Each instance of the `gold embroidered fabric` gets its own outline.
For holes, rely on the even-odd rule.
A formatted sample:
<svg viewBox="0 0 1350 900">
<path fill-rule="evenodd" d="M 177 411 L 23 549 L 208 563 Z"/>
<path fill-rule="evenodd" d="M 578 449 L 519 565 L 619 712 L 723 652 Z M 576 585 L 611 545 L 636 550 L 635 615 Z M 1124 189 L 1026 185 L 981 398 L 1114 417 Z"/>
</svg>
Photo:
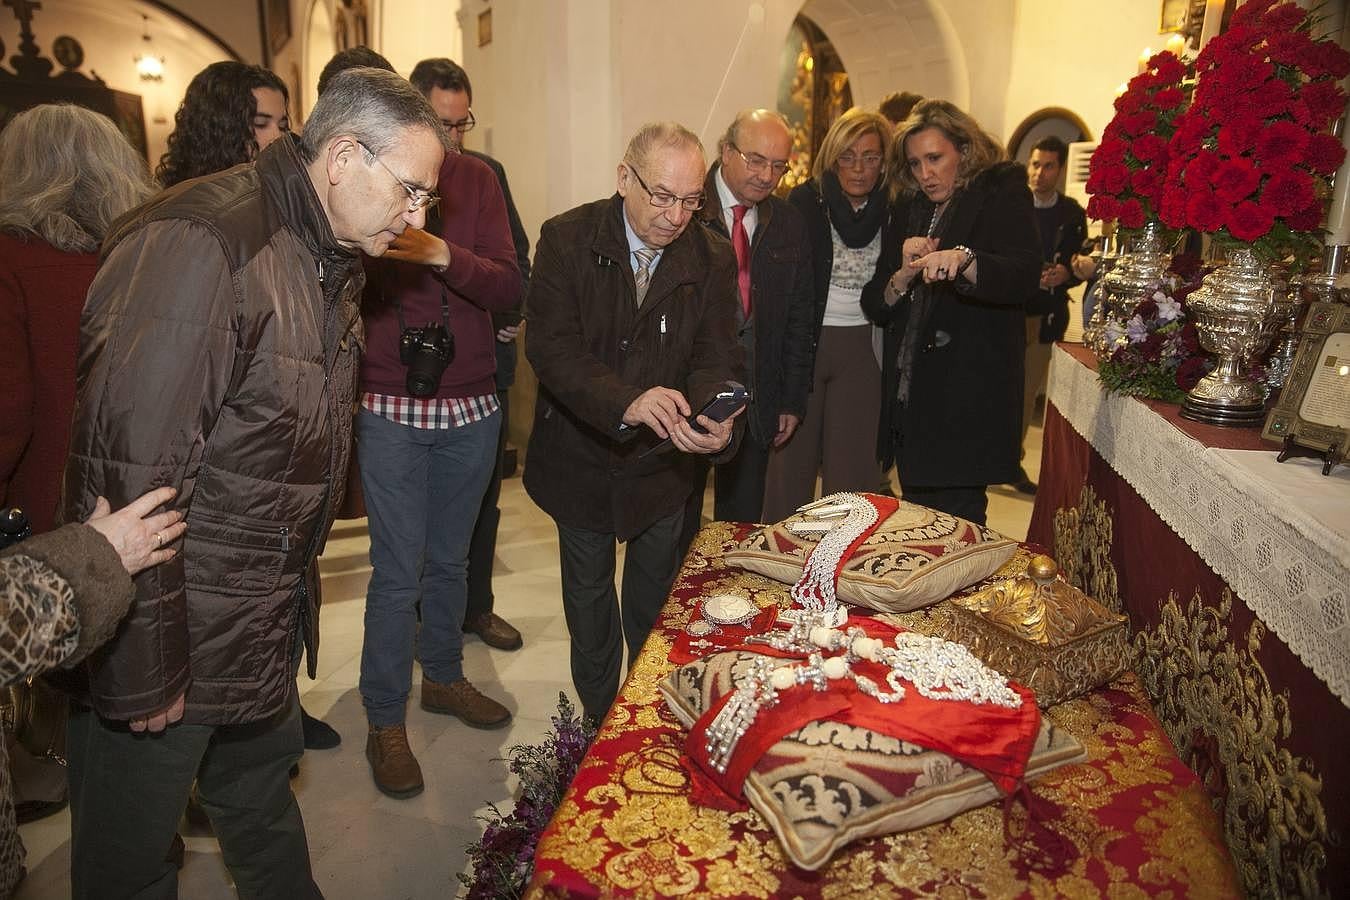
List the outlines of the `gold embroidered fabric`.
<svg viewBox="0 0 1350 900">
<path fill-rule="evenodd" d="M 1228 640 L 1233 595 L 1226 590 L 1216 608 L 1203 604 L 1198 594 L 1183 608 L 1173 593 L 1163 606 L 1160 626 L 1136 634 L 1141 678 L 1180 754 L 1205 780 L 1222 805 L 1227 840 L 1245 890 L 1252 896 L 1309 897 L 1327 896 L 1320 879 L 1333 847 L 1321 796 L 1323 784 L 1310 762 L 1282 746 L 1292 729 L 1288 695 L 1275 693 L 1256 655 L 1267 632 L 1258 620 L 1247 631 L 1245 647 Z"/>
<path fill-rule="evenodd" d="M 538 848 L 528 898 L 628 897 L 825 898 L 843 900 L 925 897 L 1237 897 L 1238 884 L 1222 840 L 1222 828 L 1197 778 L 1176 756 L 1133 675 L 1127 674 L 1101 690 L 1047 710 L 1048 721 L 1084 746 L 1088 760 L 1051 771 L 1037 782 L 1030 819 L 1021 798 L 1009 806 L 986 805 L 911 832 L 859 839 L 814 873 L 793 866 L 768 823 L 757 811 L 727 812 L 694 805 L 680 757 L 685 731 L 661 701 L 657 686 L 674 668 L 666 656 L 700 596 L 736 589 L 765 606 L 787 591 L 762 577 L 726 567 L 723 553 L 749 529 L 717 523 L 702 531 L 652 634 Z"/>
</svg>

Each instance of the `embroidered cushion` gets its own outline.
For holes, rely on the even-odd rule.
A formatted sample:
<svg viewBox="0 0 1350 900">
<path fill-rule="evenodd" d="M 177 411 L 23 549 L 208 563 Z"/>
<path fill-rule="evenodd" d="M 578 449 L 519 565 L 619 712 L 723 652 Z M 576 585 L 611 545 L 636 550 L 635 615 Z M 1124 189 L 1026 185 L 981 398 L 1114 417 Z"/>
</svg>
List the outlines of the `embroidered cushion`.
<svg viewBox="0 0 1350 900">
<path fill-rule="evenodd" d="M 882 612 L 907 612 L 935 603 L 997 571 L 1013 555 L 1018 543 L 987 528 L 955 516 L 902 500 L 895 512 L 879 525 L 846 563 L 837 583 L 839 599 Z M 725 555 L 727 563 L 792 585 L 800 576 L 807 557 L 816 546 L 818 535 L 794 533 L 793 527 L 808 520 L 798 512 L 784 521 L 752 531 L 738 546 Z"/>
<path fill-rule="evenodd" d="M 824 865 L 838 848 L 860 838 L 913 830 L 1000 798 L 997 788 L 982 774 L 947 756 L 867 729 L 831 722 L 816 722 L 786 735 L 763 756 L 744 782 L 745 799 L 768 822 L 791 861 L 800 868 L 814 870 Z M 751 665 L 758 655 L 741 651 L 716 654 L 677 669 L 658 685 L 671 711 L 686 729 L 733 687 L 733 677 Z M 1087 758 L 1082 744 L 1044 719 L 1026 770 L 1028 781 L 1060 766 Z"/>
</svg>

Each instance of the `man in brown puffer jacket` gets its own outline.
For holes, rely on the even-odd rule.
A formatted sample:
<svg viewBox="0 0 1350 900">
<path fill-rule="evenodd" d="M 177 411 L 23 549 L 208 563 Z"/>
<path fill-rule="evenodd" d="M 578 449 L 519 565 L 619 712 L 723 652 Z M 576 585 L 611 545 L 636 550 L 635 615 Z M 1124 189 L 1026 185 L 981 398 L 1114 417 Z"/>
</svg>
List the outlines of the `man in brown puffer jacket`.
<svg viewBox="0 0 1350 900">
<path fill-rule="evenodd" d="M 73 712 L 69 731 L 73 897 L 176 897 L 176 867 L 165 858 L 194 779 L 241 897 L 305 898 L 320 895 L 311 874 L 303 823 L 286 775 L 303 750 L 295 681 L 302 641 L 314 667 L 318 608 L 314 560 L 338 504 L 346 470 L 360 339 L 357 299 L 363 280 L 357 252 L 379 257 L 407 226 L 423 227 L 445 147 L 444 128 L 420 94 L 393 73 L 357 68 L 337 76 L 309 117 L 303 141 L 278 139 L 251 164 L 181 184 L 123 218 L 105 241 L 103 265 L 89 293 L 82 321 L 76 412 L 63 500 L 66 520 L 85 517 L 99 494 L 120 505 L 152 486 L 174 486 L 189 529 L 178 557 L 136 577 L 136 600 L 116 636 L 86 664 L 88 706 Z"/>
</svg>

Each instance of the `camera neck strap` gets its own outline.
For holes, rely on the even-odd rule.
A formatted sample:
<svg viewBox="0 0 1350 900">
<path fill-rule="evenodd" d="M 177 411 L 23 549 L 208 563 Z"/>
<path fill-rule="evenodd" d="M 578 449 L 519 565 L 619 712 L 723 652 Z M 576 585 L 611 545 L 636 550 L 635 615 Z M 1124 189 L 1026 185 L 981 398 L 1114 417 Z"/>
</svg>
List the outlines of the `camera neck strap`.
<svg viewBox="0 0 1350 900">
<path fill-rule="evenodd" d="M 448 290 L 443 287 L 441 293 L 441 313 L 444 326 L 447 332 L 450 332 L 449 312 L 448 301 Z M 408 328 L 405 321 L 400 301 L 396 295 L 394 302 L 400 330 L 400 333 L 406 332 Z"/>
</svg>

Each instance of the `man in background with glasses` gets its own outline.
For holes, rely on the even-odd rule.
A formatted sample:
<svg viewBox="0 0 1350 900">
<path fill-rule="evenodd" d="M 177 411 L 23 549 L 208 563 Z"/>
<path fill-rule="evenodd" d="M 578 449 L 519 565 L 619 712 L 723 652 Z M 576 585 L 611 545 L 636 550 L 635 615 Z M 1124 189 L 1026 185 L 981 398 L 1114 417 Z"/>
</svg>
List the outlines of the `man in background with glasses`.
<svg viewBox="0 0 1350 900">
<path fill-rule="evenodd" d="M 527 299 L 526 354 L 540 382 L 523 483 L 532 499 L 555 520 L 559 532 L 563 605 L 571 641 L 571 674 L 586 716 L 597 721 L 608 710 L 618 691 L 625 643 L 631 667 L 661 609 L 677 570 L 684 507 L 704 457 L 717 461 L 735 454 L 735 419 L 718 422 L 698 416 L 699 432 L 685 420 L 731 380 L 744 381 L 743 351 L 736 338 L 739 321 L 735 257 L 727 242 L 694 220 L 705 200 L 703 147 L 696 136 L 675 122 L 645 124 L 633 137 L 617 173 L 617 195 L 566 212 L 543 224 Z M 615 585 L 615 541 L 626 542 L 621 611 Z"/>
<path fill-rule="evenodd" d="M 498 505 L 509 421 L 509 389 L 513 383 L 517 356 L 516 343 L 521 319 L 518 306 L 506 311 L 494 311 L 492 315 L 496 334 L 496 388 L 503 424 L 497 445 L 496 464 L 483 499 L 470 543 L 464 632 L 476 634 L 486 645 L 503 650 L 519 650 L 523 642 L 520 632 L 495 613 L 492 579 L 497 533 L 501 515 Z M 419 61 L 409 79 L 422 92 L 442 120 L 453 142 L 463 153 L 481 160 L 493 170 L 504 196 L 510 232 L 523 285 L 528 285 L 530 266 L 530 242 L 513 201 L 504 167 L 492 156 L 463 147 L 465 134 L 477 125 L 472 109 L 472 86 L 466 70 L 447 58 Z M 460 213 L 456 210 L 446 210 L 445 215 L 452 217 Z"/>
<path fill-rule="evenodd" d="M 359 464 L 370 537 L 372 574 L 367 594 L 360 688 L 369 726 L 367 756 L 376 786 L 389 796 L 406 799 L 424 788 L 421 769 L 408 743 L 405 723 L 415 653 L 423 669 L 419 703 L 425 711 L 454 716 L 473 728 L 496 728 L 508 724 L 512 714 L 503 704 L 482 694 L 463 674 L 463 642 L 470 538 L 495 464 L 503 419 L 497 394 L 494 314 L 518 309 L 522 286 L 503 193 L 491 169 L 479 159 L 457 152 L 465 123 L 444 122 L 453 146 L 440 168 L 435 192 L 454 200 L 429 212 L 425 229 L 409 228 L 393 242 L 384 259 L 367 261 L 368 282 L 362 307 L 367 339 L 357 426 Z M 414 69 L 413 85 L 426 97 L 453 62 L 432 59 Z M 409 209 L 435 199 L 413 190 L 391 166 L 389 175 L 407 189 Z"/>
<path fill-rule="evenodd" d="M 719 158 L 705 180 L 704 191 L 707 201 L 698 215 L 709 228 L 730 239 L 737 259 L 740 320 L 739 338 L 746 352 L 752 398 L 745 417 L 747 433 L 735 457 L 714 467 L 715 519 L 719 521 L 759 522 L 763 510 L 765 475 L 771 447 L 779 447 L 790 438 L 804 416 L 812 377 L 814 330 L 811 253 L 806 227 L 798 210 L 773 194 L 788 166 L 793 141 L 786 119 L 777 112 L 758 109 L 739 112 L 719 142 Z M 687 548 L 701 524 L 706 477 L 697 479 L 686 510 L 682 546 Z"/>
</svg>

